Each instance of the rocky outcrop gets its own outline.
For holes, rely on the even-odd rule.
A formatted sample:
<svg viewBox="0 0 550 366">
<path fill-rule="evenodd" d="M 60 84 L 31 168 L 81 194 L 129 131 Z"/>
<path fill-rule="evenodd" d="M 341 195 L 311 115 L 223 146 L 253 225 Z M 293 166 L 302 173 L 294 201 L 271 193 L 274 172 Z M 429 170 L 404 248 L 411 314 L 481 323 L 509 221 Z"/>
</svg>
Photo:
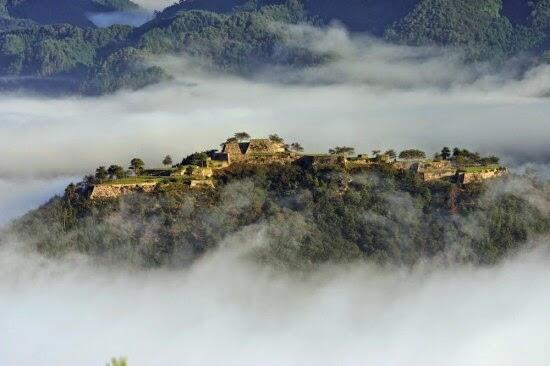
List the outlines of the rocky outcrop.
<svg viewBox="0 0 550 366">
<path fill-rule="evenodd" d="M 190 188 L 215 188 L 215 186 L 212 180 L 191 180 L 189 184 Z"/>
<path fill-rule="evenodd" d="M 456 170 L 449 169 L 445 170 L 446 169 L 443 169 L 439 170 L 432 170 L 424 171 L 417 173 L 417 175 L 422 181 L 427 182 L 432 182 L 434 181 L 443 179 L 453 177 L 456 175 Z"/>
<path fill-rule="evenodd" d="M 504 175 L 507 173 L 506 169 L 498 169 L 496 170 L 492 170 L 476 172 L 458 172 L 457 174 L 458 182 L 464 184 L 481 183 L 487 180 L 496 178 Z"/>
<path fill-rule="evenodd" d="M 110 199 L 115 198 L 132 193 L 142 192 L 147 193 L 153 192 L 158 183 L 154 182 L 146 182 L 148 183 L 130 184 L 104 184 L 96 185 L 92 187 L 90 195 L 90 199 L 94 200 L 101 199 Z"/>
</svg>

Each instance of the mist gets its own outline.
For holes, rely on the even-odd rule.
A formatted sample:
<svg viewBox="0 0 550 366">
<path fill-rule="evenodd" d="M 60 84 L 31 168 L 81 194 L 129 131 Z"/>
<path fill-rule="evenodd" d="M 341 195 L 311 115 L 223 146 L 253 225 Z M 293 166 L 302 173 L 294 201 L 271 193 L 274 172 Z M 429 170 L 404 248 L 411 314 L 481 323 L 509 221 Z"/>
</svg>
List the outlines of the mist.
<svg viewBox="0 0 550 366">
<path fill-rule="evenodd" d="M 43 204 L 56 194 L 62 194 L 68 183 L 79 180 L 79 177 L 68 177 L 60 176 L 52 178 L 22 179 L 17 178 L 11 179 L 0 179 L 0 229 L 11 220 L 24 214 L 30 210 L 35 208 Z"/>
<path fill-rule="evenodd" d="M 64 97 L 54 99 L 21 94 L 4 94 L 0 101 L 0 136 L 10 136 L 0 146 L 0 176 L 82 175 L 100 165 L 115 163 L 126 165 L 131 158 L 139 155 L 150 166 L 158 166 L 163 156 L 170 154 L 178 160 L 191 152 L 215 148 L 238 129 L 260 137 L 276 132 L 290 141 L 300 141 L 308 152 L 324 152 L 334 145 L 354 146 L 359 153 L 377 149 L 399 149 L 417 147 L 433 153 L 445 146 L 460 146 L 485 153 L 499 154 L 516 165 L 531 162 L 546 164 L 550 157 L 547 137 L 550 133 L 547 117 L 550 111 L 547 95 L 550 82 L 550 65 L 543 64 L 524 69 L 517 60 L 498 69 L 482 64 L 466 65 L 457 51 L 431 48 L 415 48 L 389 45 L 367 38 L 354 38 L 338 27 L 320 31 L 302 27 L 291 31 L 304 33 L 301 43 L 304 47 L 337 55 L 331 63 L 302 69 L 266 68 L 251 77 L 210 72 L 184 56 L 159 58 L 150 61 L 162 66 L 174 76 L 173 80 L 136 91 L 122 91 L 117 94 L 94 98 Z"/>
<path fill-rule="evenodd" d="M 529 249 L 494 266 L 444 265 L 436 261 L 421 263 L 412 268 L 381 267 L 363 262 L 341 267 L 328 266 L 310 273 L 286 273 L 254 264 L 246 253 L 266 243 L 261 228 L 255 227 L 222 240 L 218 248 L 186 269 L 147 270 L 104 264 L 76 255 L 60 259 L 43 258 L 16 239 L 0 235 L 0 352 L 1 365 L 71 364 L 102 365 L 113 356 L 128 356 L 130 365 L 182 364 L 191 365 L 519 365 L 547 365 L 550 353 L 546 344 L 550 334 L 550 291 L 546 285 L 550 280 L 550 238 L 533 238 Z M 177 162 L 189 153 L 215 148 L 238 130 L 258 137 L 277 132 L 289 142 L 299 141 L 310 153 L 323 152 L 336 145 L 354 146 L 358 153 L 389 149 L 419 148 L 433 154 L 447 144 L 502 156 L 515 173 L 550 178 L 549 122 L 550 64 L 526 64 L 521 57 L 497 68 L 484 63 L 466 64 L 458 50 L 396 46 L 366 37 L 353 36 L 337 26 L 319 30 L 303 26 L 286 28 L 289 42 L 335 57 L 328 64 L 300 69 L 272 66 L 247 76 L 223 74 L 208 69 L 184 55 L 151 59 L 169 71 L 174 79 L 136 91 L 124 91 L 101 97 L 47 97 L 21 93 L 3 93 L 0 99 L 0 227 L 38 205 L 99 165 L 126 164 L 134 157 L 142 157 L 149 167 L 158 166 L 167 153 Z M 527 183 L 511 180 L 493 188 L 492 192 L 514 192 L 548 213 L 548 191 L 535 196 Z M 154 1 L 136 1 L 149 10 L 171 4 Z M 406 198 L 401 197 L 397 209 L 408 208 Z M 118 18 L 102 18 L 97 22 L 123 22 Z"/>
<path fill-rule="evenodd" d="M 149 21 L 153 18 L 153 14 L 151 12 L 144 10 L 138 10 L 134 11 L 117 11 L 111 12 L 93 13 L 87 14 L 89 20 L 93 22 L 96 26 L 101 27 L 108 27 L 112 25 L 117 24 L 129 25 L 135 27 L 140 26 Z"/>
<path fill-rule="evenodd" d="M 550 305 L 550 291 L 546 285 L 550 279 L 549 252 L 541 249 L 529 252 L 491 268 L 454 267 L 446 268 L 433 264 L 425 264 L 413 269 L 381 268 L 369 265 L 359 265 L 342 268 L 327 268 L 305 276 L 261 269 L 246 261 L 242 255 L 250 245 L 257 245 L 263 238 L 251 236 L 246 243 L 229 238 L 218 251 L 204 258 L 188 270 L 170 271 L 166 270 L 142 271 L 103 267 L 78 257 L 61 261 L 47 260 L 8 245 L 0 248 L 0 294 L 2 298 L 0 321 L 4 334 L 0 347 L 0 363 L 9 365 L 57 364 L 102 365 L 113 355 L 126 355 L 131 365 L 177 364 L 196 365 L 325 365 L 341 364 L 352 365 L 546 365 L 550 354 L 546 342 L 550 334 L 547 310 Z"/>
<path fill-rule="evenodd" d="M 176 2 L 175 0 L 133 0 L 133 2 L 147 9 L 160 11 Z"/>
</svg>

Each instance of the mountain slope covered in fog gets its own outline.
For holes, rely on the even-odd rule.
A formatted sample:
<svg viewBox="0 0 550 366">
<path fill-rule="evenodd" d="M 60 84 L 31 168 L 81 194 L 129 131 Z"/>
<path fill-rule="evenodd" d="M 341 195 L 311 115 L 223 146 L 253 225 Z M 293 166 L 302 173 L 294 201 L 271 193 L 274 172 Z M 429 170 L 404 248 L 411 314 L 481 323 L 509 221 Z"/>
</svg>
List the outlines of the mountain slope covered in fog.
<svg viewBox="0 0 550 366">
<path fill-rule="evenodd" d="M 46 255 L 58 256 L 78 252 L 109 260 L 147 266 L 172 265 L 177 267 L 186 265 L 217 247 L 229 237 L 236 242 L 247 241 L 258 232 L 262 239 L 249 253 L 256 261 L 283 268 L 310 269 L 326 263 L 348 263 L 365 259 L 377 262 L 409 265 L 433 258 L 458 262 L 492 264 L 527 247 L 529 242 L 550 233 L 549 184 L 535 179 L 510 177 L 488 184 L 470 185 L 463 188 L 447 181 L 423 182 L 407 171 L 396 171 L 390 168 L 344 170 L 336 166 L 317 169 L 306 168 L 295 165 L 268 165 L 252 166 L 236 164 L 219 176 L 217 189 L 190 189 L 177 181 L 158 186 L 153 193 L 138 193 L 128 196 L 104 200 L 93 200 L 69 187 L 63 197 L 58 197 L 17 221 L 12 227 L 14 235 Z"/>
<path fill-rule="evenodd" d="M 137 28 L 115 26 L 105 29 L 94 29 L 85 17 L 88 9 L 109 10 L 134 8 L 133 2 L 93 1 L 72 3 L 68 7 L 56 1 L 56 6 L 46 6 L 47 11 L 43 11 L 44 2 L 29 2 L 8 2 L 4 12 L 9 20 L 4 32 L 0 32 L 0 71 L 5 78 L 1 86 L 9 89 L 26 84 L 36 87 L 45 84 L 52 88 L 92 94 L 103 94 L 123 88 L 138 88 L 168 77 L 166 71 L 149 64 L 151 57 L 184 53 L 218 69 L 234 72 L 247 73 L 260 69 L 265 65 L 285 65 L 295 67 L 325 62 L 335 56 L 304 48 L 288 25 L 305 24 L 323 26 L 338 21 L 352 31 L 378 36 L 395 43 L 417 46 L 452 46 L 464 51 L 466 60 L 489 60 L 502 61 L 522 52 L 530 52 L 540 56 L 548 46 L 550 3 L 544 0 L 528 2 L 515 2 L 496 0 L 411 0 L 334 2 L 321 0 L 307 0 L 221 1 L 205 0 L 185 1 L 172 5 L 156 15 L 153 20 Z M 72 25 L 47 25 L 33 24 L 34 20 L 39 23 L 67 22 Z M 18 13 L 17 20 L 7 16 Z M 78 5 L 80 10 L 71 10 Z"/>
</svg>

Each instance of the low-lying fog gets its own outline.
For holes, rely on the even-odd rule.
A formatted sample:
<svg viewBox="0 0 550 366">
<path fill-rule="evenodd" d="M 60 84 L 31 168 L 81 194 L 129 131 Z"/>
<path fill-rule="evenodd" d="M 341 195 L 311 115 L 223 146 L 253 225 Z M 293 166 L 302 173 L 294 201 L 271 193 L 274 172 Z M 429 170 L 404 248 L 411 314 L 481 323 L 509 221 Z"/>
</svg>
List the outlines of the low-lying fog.
<svg viewBox="0 0 550 366">
<path fill-rule="evenodd" d="M 390 46 L 371 40 L 349 38 L 340 28 L 303 36 L 307 47 L 339 55 L 338 60 L 325 66 L 296 71 L 269 69 L 252 79 L 204 72 L 182 57 L 159 60 L 175 76 L 175 80 L 134 92 L 124 92 L 98 98 L 47 98 L 24 95 L 3 95 L 0 101 L 0 136 L 4 137 L 0 150 L 0 175 L 81 175 L 103 165 L 114 163 L 126 164 L 132 157 L 141 156 L 149 166 L 159 165 L 164 155 L 170 154 L 178 160 L 191 152 L 214 148 L 235 132 L 245 130 L 255 137 L 277 132 L 291 142 L 297 140 L 310 152 L 325 152 L 336 144 L 354 146 L 359 153 L 377 149 L 417 147 L 432 153 L 444 146 L 462 146 L 486 153 L 494 153 L 523 162 L 530 160 L 545 163 L 549 161 L 550 111 L 550 65 L 539 65 L 520 75 L 513 62 L 502 71 L 492 72 L 487 65 L 464 66 L 457 55 L 448 51 Z"/>
<path fill-rule="evenodd" d="M 153 14 L 149 11 L 145 10 L 137 10 L 133 11 L 119 11 L 109 12 L 95 13 L 91 13 L 87 15 L 90 20 L 94 24 L 99 27 L 108 27 L 115 24 L 119 24 L 128 25 L 136 27 L 140 26 L 147 22 L 153 18 Z"/>
<path fill-rule="evenodd" d="M 424 266 L 410 271 L 362 266 L 328 269 L 304 278 L 266 272 L 244 262 L 228 248 L 217 252 L 186 271 L 139 271 L 122 268 L 106 268 L 82 259 L 50 261 L 25 252 L 16 244 L 0 247 L 0 365 L 101 365 L 114 355 L 127 355 L 131 365 L 423 365 L 547 365 L 550 354 L 547 342 L 550 337 L 550 289 L 550 255 L 542 250 L 525 253 L 494 268 Z M 336 51 L 341 57 L 331 65 L 299 71 L 269 70 L 252 79 L 203 72 L 182 57 L 157 60 L 174 73 L 174 80 L 139 91 L 94 98 L 51 98 L 5 93 L 0 100 L 0 225 L 47 200 L 53 193 L 61 193 L 66 183 L 94 170 L 98 165 L 125 164 L 133 157 L 142 157 L 150 167 L 159 165 L 166 153 L 178 160 L 191 152 L 214 148 L 235 132 L 244 130 L 257 137 L 277 133 L 291 141 L 299 141 L 311 152 L 323 152 L 336 145 L 349 145 L 364 153 L 376 149 L 418 147 L 432 153 L 445 145 L 465 147 L 485 153 L 500 154 L 521 171 L 534 167 L 548 175 L 550 123 L 549 116 L 550 65 L 537 66 L 522 75 L 512 63 L 505 71 L 491 72 L 486 65 L 464 66 L 456 55 L 446 51 L 389 46 L 369 40 L 351 39 L 341 29 L 327 29 L 309 40 L 311 47 Z"/>
<path fill-rule="evenodd" d="M 170 365 L 321 365 L 432 366 L 449 365 L 541 366 L 549 364 L 550 352 L 547 342 L 550 336 L 550 289 L 550 252 L 540 250 L 528 253 L 493 268 L 475 268 L 465 267 L 443 268 L 428 265 L 410 271 L 401 269 L 381 269 L 366 265 L 327 269 L 303 278 L 258 269 L 240 259 L 231 249 L 225 248 L 203 260 L 187 271 L 158 271 L 136 272 L 122 268 L 108 269 L 77 259 L 58 262 L 45 260 L 4 246 L 0 251 L 0 325 L 3 335 L 0 344 L 0 363 L 4 365 L 103 365 L 112 355 L 126 355 L 131 366 Z"/>
<path fill-rule="evenodd" d="M 53 196 L 62 193 L 69 182 L 79 180 L 79 177 L 67 177 L 62 176 L 53 178 L 33 178 L 35 179 L 22 178 L 6 179 L 0 178 L 0 229 L 12 219 L 24 214 L 28 211 L 35 208 L 44 203 Z"/>
</svg>

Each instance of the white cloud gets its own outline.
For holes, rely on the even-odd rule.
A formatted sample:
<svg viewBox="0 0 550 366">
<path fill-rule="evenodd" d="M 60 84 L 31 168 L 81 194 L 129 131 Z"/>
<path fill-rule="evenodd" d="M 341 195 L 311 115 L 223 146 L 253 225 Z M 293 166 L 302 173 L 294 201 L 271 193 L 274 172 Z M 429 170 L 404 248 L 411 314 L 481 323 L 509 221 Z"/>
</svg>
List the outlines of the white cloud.
<svg viewBox="0 0 550 366">
<path fill-rule="evenodd" d="M 549 253 L 544 250 L 521 256 L 496 267 L 484 268 L 427 266 L 410 271 L 402 269 L 381 269 L 370 266 L 331 268 L 304 277 L 261 270 L 243 262 L 233 250 L 224 249 L 202 260 L 189 270 L 130 271 L 104 268 L 76 259 L 59 262 L 46 260 L 5 246 L 0 249 L 0 294 L 3 300 L 0 323 L 5 336 L 0 344 L 0 364 L 23 366 L 41 364 L 70 365 L 77 361 L 82 366 L 102 364 L 113 355 L 127 355 L 131 366 L 178 363 L 188 365 L 366 365 L 516 365 L 546 365 L 549 355 L 547 344 L 550 328 L 546 323 L 550 294 L 546 285 L 550 279 Z"/>
<path fill-rule="evenodd" d="M 177 2 L 176 0 L 131 0 L 135 3 L 143 7 L 148 9 L 161 11 L 162 10 L 168 6 L 169 6 Z"/>
<path fill-rule="evenodd" d="M 0 175 L 84 174 L 98 166 L 115 162 L 124 164 L 135 156 L 142 156 L 149 165 L 158 165 L 166 153 L 178 159 L 194 151 L 213 148 L 237 130 L 245 130 L 258 137 L 276 132 L 289 139 L 301 141 L 308 151 L 325 151 L 331 146 L 344 144 L 354 146 L 360 151 L 389 148 L 397 149 L 414 146 L 434 151 L 445 145 L 459 145 L 492 153 L 511 151 L 520 156 L 545 158 L 550 155 L 547 142 L 550 126 L 546 121 L 550 111 L 549 99 L 533 96 L 529 91 L 550 73 L 550 68 L 541 68 L 525 79 L 492 86 L 492 90 L 485 85 L 477 88 L 473 83 L 446 90 L 438 87 L 380 88 L 380 83 L 353 83 L 349 82 L 322 84 L 299 83 L 285 84 L 189 72 L 178 76 L 175 81 L 154 86 L 137 92 L 125 92 L 98 98 L 60 98 L 54 99 L 5 94 L 0 100 L 0 136 L 4 137 L 0 150 Z M 415 72 L 415 66 L 411 64 L 411 73 Z"/>
</svg>

